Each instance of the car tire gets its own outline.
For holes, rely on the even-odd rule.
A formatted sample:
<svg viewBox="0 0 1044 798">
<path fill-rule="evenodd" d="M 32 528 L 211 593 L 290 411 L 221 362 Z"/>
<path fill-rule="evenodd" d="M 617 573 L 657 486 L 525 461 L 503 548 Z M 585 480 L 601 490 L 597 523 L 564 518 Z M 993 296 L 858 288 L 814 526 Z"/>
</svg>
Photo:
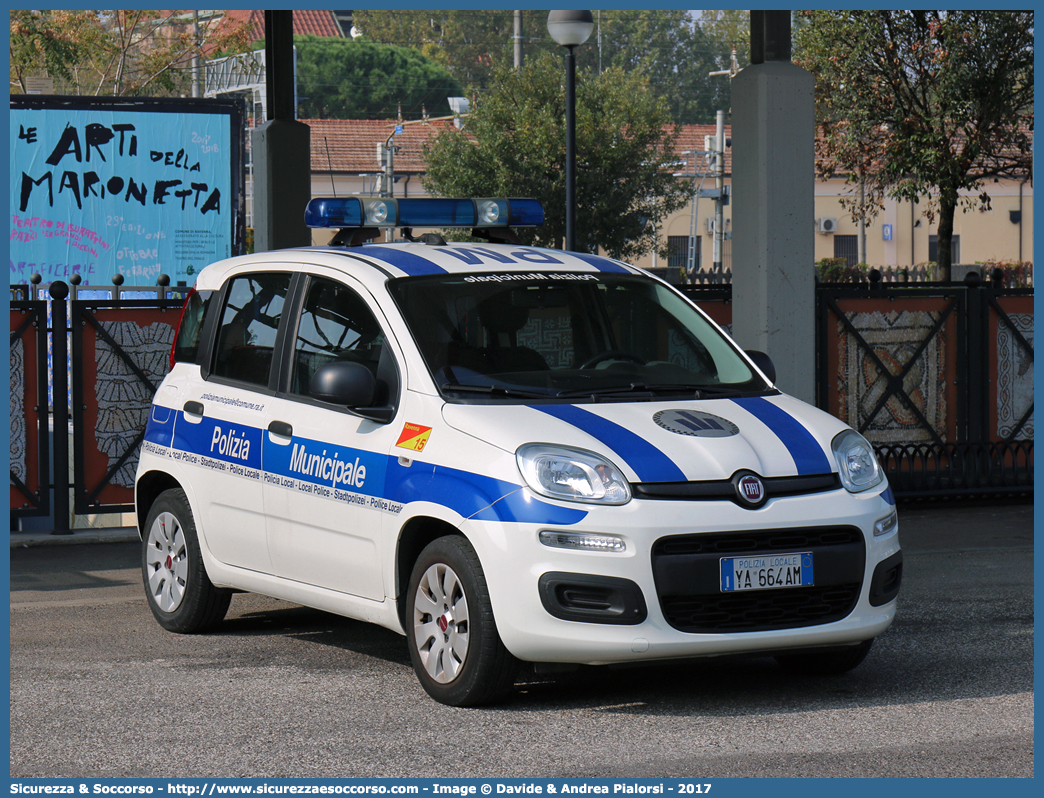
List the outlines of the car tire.
<svg viewBox="0 0 1044 798">
<path fill-rule="evenodd" d="M 204 566 L 193 516 L 185 492 L 179 488 L 165 491 L 158 496 L 149 510 L 142 543 L 142 574 L 149 606 L 160 625 L 169 631 L 187 634 L 206 631 L 221 622 L 229 607 L 232 591 L 215 587 L 210 581 Z"/>
<path fill-rule="evenodd" d="M 466 538 L 454 535 L 436 539 L 423 550 L 414 566 L 407 593 L 407 638 L 412 663 L 423 688 L 435 700 L 447 705 L 465 707 L 492 703 L 504 697 L 512 690 L 520 662 L 504 647 L 497 630 L 485 578 L 478 556 Z"/>
<path fill-rule="evenodd" d="M 775 659 L 779 665 L 789 671 L 806 675 L 826 676 L 844 674 L 858 666 L 866 658 L 875 639 L 871 638 L 857 645 L 843 648 L 794 654 L 776 655 Z"/>
</svg>

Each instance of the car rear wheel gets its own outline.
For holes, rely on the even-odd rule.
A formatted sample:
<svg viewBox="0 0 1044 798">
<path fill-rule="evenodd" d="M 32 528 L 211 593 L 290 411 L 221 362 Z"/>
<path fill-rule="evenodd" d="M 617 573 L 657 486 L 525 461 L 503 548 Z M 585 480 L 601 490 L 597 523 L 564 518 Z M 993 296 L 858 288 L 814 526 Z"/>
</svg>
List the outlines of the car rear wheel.
<svg viewBox="0 0 1044 798">
<path fill-rule="evenodd" d="M 181 489 L 171 489 L 160 494 L 152 505 L 146 522 L 142 550 L 142 574 L 149 606 L 160 625 L 170 631 L 182 633 L 202 632 L 214 626 L 224 618 L 231 600 L 231 591 L 214 587 L 206 573 L 193 518 L 187 498 Z"/>
<path fill-rule="evenodd" d="M 423 550 L 413 569 L 408 591 L 407 638 L 413 666 L 424 689 L 434 700 L 453 706 L 473 706 L 490 703 L 503 697 L 512 689 L 519 662 L 505 649 L 498 633 L 482 568 L 476 553 L 468 541 L 461 536 L 448 536 L 435 540 Z"/>
<path fill-rule="evenodd" d="M 871 649 L 874 639 L 872 638 L 857 645 L 836 649 L 774 656 L 778 664 L 789 671 L 810 675 L 840 675 L 857 667 L 865 658 Z"/>
</svg>

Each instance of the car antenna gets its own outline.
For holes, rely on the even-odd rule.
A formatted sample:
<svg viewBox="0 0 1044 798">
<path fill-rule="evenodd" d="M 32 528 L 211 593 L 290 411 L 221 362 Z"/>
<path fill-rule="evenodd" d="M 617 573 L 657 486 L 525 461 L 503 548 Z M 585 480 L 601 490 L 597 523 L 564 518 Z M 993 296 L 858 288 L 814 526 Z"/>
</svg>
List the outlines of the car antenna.
<svg viewBox="0 0 1044 798">
<path fill-rule="evenodd" d="M 331 184 L 333 195 L 336 199 L 337 195 L 332 166 L 332 160 L 330 154 L 328 138 L 324 136 L 324 142 L 328 159 L 328 166 L 330 173 Z"/>
</svg>

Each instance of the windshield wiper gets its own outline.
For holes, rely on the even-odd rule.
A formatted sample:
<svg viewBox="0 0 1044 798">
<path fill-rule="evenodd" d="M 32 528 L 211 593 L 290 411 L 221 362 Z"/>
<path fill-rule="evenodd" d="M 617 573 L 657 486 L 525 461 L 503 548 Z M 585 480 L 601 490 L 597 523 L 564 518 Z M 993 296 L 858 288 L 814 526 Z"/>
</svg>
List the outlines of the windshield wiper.
<svg viewBox="0 0 1044 798">
<path fill-rule="evenodd" d="M 653 395 L 668 393 L 674 394 L 681 393 L 687 393 L 696 394 L 696 398 L 699 398 L 699 391 L 695 386 L 682 384 L 657 384 L 649 385 L 642 383 L 632 383 L 626 386 L 614 386 L 560 391 L 554 395 L 561 398 L 572 397 L 582 397 L 589 396 L 593 397 L 604 396 L 625 395 L 639 393 L 647 393 Z"/>
<path fill-rule="evenodd" d="M 695 386 L 697 398 L 719 398 L 723 397 L 736 398 L 752 397 L 769 395 L 779 393 L 777 390 L 767 387 L 762 389 L 744 390 L 722 386 L 715 386 Z"/>
<path fill-rule="evenodd" d="M 632 383 L 627 386 L 617 386 L 561 391 L 554 395 L 559 398 L 580 397 L 600 397 L 623 396 L 645 393 L 654 396 L 670 394 L 689 394 L 694 399 L 730 397 L 758 396 L 766 394 L 766 390 L 744 391 L 723 386 L 680 384 L 654 384 Z"/>
<path fill-rule="evenodd" d="M 548 392 L 531 391 L 495 385 L 490 386 L 472 385 L 446 382 L 439 386 L 441 391 L 448 392 L 477 393 L 493 396 L 528 398 L 548 398 Z"/>
</svg>

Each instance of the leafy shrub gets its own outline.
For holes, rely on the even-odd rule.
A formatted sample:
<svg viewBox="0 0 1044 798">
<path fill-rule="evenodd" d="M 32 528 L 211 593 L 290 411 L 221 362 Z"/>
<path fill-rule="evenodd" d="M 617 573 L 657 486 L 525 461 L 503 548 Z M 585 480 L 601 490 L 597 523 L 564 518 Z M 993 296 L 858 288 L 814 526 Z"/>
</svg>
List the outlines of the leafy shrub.
<svg viewBox="0 0 1044 798">
<path fill-rule="evenodd" d="M 1029 261 L 988 260 L 976 263 L 982 267 L 983 276 L 987 280 L 992 281 L 994 272 L 999 269 L 1003 273 L 1002 286 L 1010 288 L 1017 287 L 1033 287 L 1033 263 Z"/>
<path fill-rule="evenodd" d="M 864 263 L 849 266 L 845 257 L 828 257 L 820 260 L 815 264 L 817 276 L 820 282 L 828 283 L 859 282 L 865 281 L 870 267 Z"/>
</svg>

